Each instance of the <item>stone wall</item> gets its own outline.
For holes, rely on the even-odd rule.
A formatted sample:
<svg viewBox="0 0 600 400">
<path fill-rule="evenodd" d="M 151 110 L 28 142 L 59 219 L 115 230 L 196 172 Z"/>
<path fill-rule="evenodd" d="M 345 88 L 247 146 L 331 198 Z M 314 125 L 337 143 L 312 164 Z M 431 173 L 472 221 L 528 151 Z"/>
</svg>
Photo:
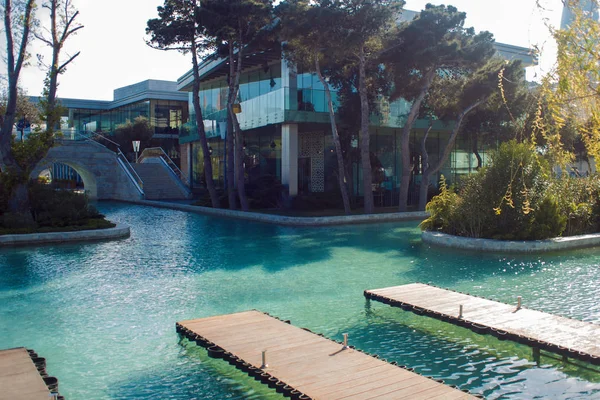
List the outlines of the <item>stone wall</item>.
<svg viewBox="0 0 600 400">
<path fill-rule="evenodd" d="M 429 215 L 423 212 L 385 213 L 379 214 L 319 217 L 297 217 L 268 214 L 252 212 L 247 212 L 225 209 L 219 209 L 167 202 L 140 200 L 133 203 L 149 206 L 172 209 L 220 217 L 240 219 L 246 220 L 280 225 L 295 226 L 323 226 L 378 223 L 410 221 L 421 221 Z"/>
<path fill-rule="evenodd" d="M 534 253 L 560 251 L 582 248 L 600 246 L 600 234 L 594 234 L 556 238 L 544 240 L 526 241 L 506 241 L 487 239 L 459 237 L 442 233 L 425 231 L 421 233 L 423 242 L 430 245 L 445 247 L 463 250 L 504 253 Z"/>
<path fill-rule="evenodd" d="M 88 230 L 72 232 L 58 232 L 44 233 L 26 234 L 4 235 L 0 235 L 0 247 L 6 246 L 8 247 L 32 245 L 50 243 L 62 243 L 83 241 L 106 240 L 130 237 L 130 227 L 123 224 L 118 224 L 113 228 L 93 230 Z"/>
</svg>

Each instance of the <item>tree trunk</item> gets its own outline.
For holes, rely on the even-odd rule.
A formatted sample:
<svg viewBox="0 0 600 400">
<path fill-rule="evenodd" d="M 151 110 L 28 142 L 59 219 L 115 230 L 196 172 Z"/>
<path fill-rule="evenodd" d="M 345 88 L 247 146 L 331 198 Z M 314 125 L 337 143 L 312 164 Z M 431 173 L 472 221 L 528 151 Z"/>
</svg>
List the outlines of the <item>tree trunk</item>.
<svg viewBox="0 0 600 400">
<path fill-rule="evenodd" d="M 359 92 L 361 107 L 361 127 L 359 140 L 360 144 L 361 157 L 361 161 L 363 176 L 364 208 L 364 214 L 370 214 L 374 212 L 374 207 L 372 183 L 372 175 L 370 155 L 370 147 L 369 118 L 370 116 L 366 83 L 366 74 L 365 65 L 366 63 L 364 51 L 364 47 L 361 47 L 359 57 Z"/>
<path fill-rule="evenodd" d="M 207 139 L 203 121 L 202 111 L 200 105 L 199 97 L 200 81 L 198 66 L 197 49 L 194 36 L 191 46 L 193 66 L 193 86 L 192 90 L 193 106 L 195 113 L 196 123 L 203 152 L 203 161 L 206 184 L 211 200 L 212 208 L 220 208 L 220 203 L 213 179 L 212 163 L 211 161 Z"/>
<path fill-rule="evenodd" d="M 435 165 L 431 165 L 424 169 L 422 176 L 422 187 L 424 182 L 429 183 L 431 175 L 437 173 L 445 163 L 451 153 L 456 138 L 459 132 L 464 117 L 473 110 L 488 99 L 483 99 L 472 104 L 465 108 L 459 115 L 452 131 L 445 146 L 442 156 Z M 426 189 L 423 201 L 423 187 L 420 188 L 419 211 L 425 211 L 427 191 Z M 422 149 L 423 153 L 427 153 L 424 143 L 422 143 Z"/>
<path fill-rule="evenodd" d="M 315 70 L 320 81 L 325 89 L 325 93 L 327 100 L 333 141 L 335 149 L 338 166 L 338 181 L 343 202 L 344 211 L 347 215 L 351 213 L 351 209 L 348 191 L 348 187 L 346 177 L 346 172 L 340 140 L 337 128 L 337 124 L 335 118 L 335 114 L 329 84 L 323 77 L 320 69 L 318 53 L 317 51 L 314 56 L 315 58 Z"/>
<path fill-rule="evenodd" d="M 11 174 L 18 183 L 13 187 L 9 203 L 9 211 L 14 213 L 21 214 L 25 221 L 33 224 L 33 218 L 30 212 L 30 205 L 27 187 L 28 178 L 25 171 L 18 165 L 12 153 L 11 145 L 12 131 L 16 115 L 17 101 L 18 92 L 17 87 L 19 76 L 25 59 L 27 55 L 27 46 L 29 39 L 34 4 L 34 0 L 28 0 L 25 5 L 23 18 L 20 22 L 23 27 L 21 41 L 16 59 L 15 56 L 14 41 L 12 28 L 13 24 L 12 17 L 12 6 L 11 1 L 7 0 L 4 6 L 4 27 L 7 43 L 6 61 L 8 82 L 8 98 L 0 133 L 0 169 L 4 172 Z"/>
<path fill-rule="evenodd" d="M 236 133 L 235 137 L 236 155 L 236 159 L 238 172 L 237 179 L 237 189 L 241 207 L 242 211 L 249 211 L 249 205 L 247 197 L 245 191 L 245 168 L 244 166 L 245 152 L 243 148 L 243 139 L 237 118 L 238 117 L 234 117 L 233 122 Z"/>
<path fill-rule="evenodd" d="M 427 203 L 428 188 L 430 180 L 430 175 L 426 171 L 430 170 L 429 161 L 429 157 L 426 145 L 426 142 L 433 125 L 433 121 L 430 120 L 429 126 L 422 139 L 421 144 L 421 150 L 423 170 L 421 184 L 419 192 L 419 205 L 418 207 L 419 211 L 424 211 Z"/>
<path fill-rule="evenodd" d="M 227 110 L 227 129 L 226 144 L 227 150 L 226 159 L 226 173 L 229 208 L 233 210 L 237 208 L 237 201 L 235 188 L 237 185 L 235 179 L 235 145 L 234 140 L 235 136 L 234 132 L 233 115 L 233 104 L 236 102 L 234 90 L 235 86 L 231 84 L 231 80 L 233 80 L 235 75 L 235 67 L 233 61 L 233 45 L 231 42 L 229 45 L 229 78 L 230 82 L 228 91 Z"/>
<path fill-rule="evenodd" d="M 477 160 L 477 165 L 476 170 L 478 170 L 482 168 L 483 164 L 482 158 L 479 152 L 478 147 L 478 136 L 475 132 L 472 142 L 472 150 Z"/>
<path fill-rule="evenodd" d="M 48 74 L 47 94 L 46 99 L 47 103 L 46 118 L 46 130 L 53 133 L 56 125 L 57 125 L 56 104 L 56 97 L 60 50 L 63 44 L 58 42 L 57 31 L 57 4 L 58 0 L 51 0 L 50 4 L 51 18 L 52 51 L 52 60 Z"/>
<path fill-rule="evenodd" d="M 402 166 L 402 172 L 400 186 L 399 207 L 399 211 L 403 212 L 407 211 L 408 196 L 411 174 L 412 173 L 410 165 L 411 158 L 410 149 L 410 133 L 413 125 L 417 118 L 420 107 L 435 76 L 435 68 L 425 73 L 424 82 L 420 92 L 414 100 L 409 113 L 404 127 L 403 128 L 400 143 Z"/>
<path fill-rule="evenodd" d="M 236 115 L 231 108 L 230 113 L 232 120 L 235 137 L 234 139 L 236 156 L 235 160 L 237 176 L 237 191 L 242 211 L 249 211 L 249 205 L 245 189 L 245 171 L 244 164 L 245 152 L 243 148 L 243 141 L 242 132 Z M 235 99 L 239 90 L 239 81 L 242 67 L 243 53 L 244 46 L 240 39 L 238 47 L 237 62 L 235 68 L 235 74 L 232 80 L 230 76 L 230 85 L 233 85 L 233 94 Z M 231 59 L 229 64 L 233 63 L 233 59 Z"/>
<path fill-rule="evenodd" d="M 19 76 L 24 62 L 27 55 L 27 48 L 31 26 L 31 22 L 34 6 L 34 0 L 28 0 L 25 6 L 25 11 L 21 22 L 23 29 L 21 41 L 16 58 L 15 57 L 15 46 L 12 28 L 13 24 L 12 5 L 11 1 L 7 0 L 4 6 L 4 29 L 6 37 L 6 59 L 8 86 L 8 97 L 0 133 L 0 169 L 14 173 L 18 176 L 24 173 L 13 158 L 11 147 L 12 131 L 16 115 L 17 101 L 18 92 L 17 88 Z"/>
<path fill-rule="evenodd" d="M 79 12 L 73 9 L 71 0 L 51 0 L 42 7 L 50 10 L 51 23 L 50 30 L 50 39 L 39 33 L 34 35 L 52 49 L 52 60 L 48 70 L 46 86 L 45 85 L 46 108 L 44 111 L 46 119 L 46 128 L 49 133 L 53 133 L 57 125 L 60 130 L 60 114 L 58 113 L 56 95 L 58 83 L 58 77 L 75 58 L 79 56 L 80 51 L 70 57 L 62 64 L 60 64 L 60 54 L 68 38 L 84 27 L 75 22 Z"/>
</svg>

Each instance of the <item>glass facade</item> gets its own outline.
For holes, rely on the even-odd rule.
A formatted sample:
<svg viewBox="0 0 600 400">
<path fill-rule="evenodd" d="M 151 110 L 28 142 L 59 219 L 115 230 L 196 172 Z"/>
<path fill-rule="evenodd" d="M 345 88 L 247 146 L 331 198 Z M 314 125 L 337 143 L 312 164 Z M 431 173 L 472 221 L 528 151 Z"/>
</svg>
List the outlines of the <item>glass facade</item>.
<svg viewBox="0 0 600 400">
<path fill-rule="evenodd" d="M 271 175 L 281 179 L 281 132 L 275 125 L 270 127 L 244 132 L 244 165 L 246 182 L 251 183 L 261 176 Z M 226 176 L 226 142 L 218 137 L 208 138 L 213 172 L 213 179 L 218 187 L 227 187 Z M 203 186 L 205 182 L 202 147 L 199 142 L 194 142 L 192 146 L 192 178 L 194 186 Z"/>
<path fill-rule="evenodd" d="M 280 62 L 244 73 L 240 77 L 240 85 L 237 102 L 241 107 L 241 112 L 237 116 L 242 130 L 251 129 L 283 121 L 284 90 L 282 89 L 281 68 Z M 224 136 L 225 123 L 227 118 L 226 106 L 227 106 L 228 87 L 225 78 L 209 82 L 201 83 L 199 98 L 207 137 Z M 185 125 L 182 135 L 184 141 L 188 142 L 198 140 L 192 94 L 189 94 L 189 123 Z"/>
<path fill-rule="evenodd" d="M 149 100 L 130 104 L 109 110 L 95 110 L 74 108 L 68 109 L 68 113 L 63 116 L 68 118 L 67 123 L 68 127 L 78 132 L 85 131 L 90 131 L 99 133 L 114 132 L 117 126 L 133 120 L 140 116 L 148 118 L 155 131 L 155 135 L 178 135 L 181 127 L 188 120 L 188 107 L 187 102 L 183 101 L 155 100 Z"/>
<path fill-rule="evenodd" d="M 327 104 L 324 87 L 315 74 L 300 71 L 295 72 L 281 63 L 273 64 L 246 72 L 242 75 L 238 100 L 242 110 L 238 117 L 243 132 L 245 157 L 244 161 L 246 182 L 250 183 L 260 176 L 271 175 L 281 178 L 281 131 L 283 123 L 298 124 L 298 193 L 303 194 L 321 192 L 338 193 L 337 160 L 331 136 Z M 403 99 L 391 102 L 383 97 L 378 100 L 378 111 L 371 116 L 370 156 L 373 176 L 372 188 L 377 206 L 397 205 L 402 171 L 400 148 L 400 138 L 411 104 Z M 227 88 L 224 78 L 201 83 L 200 102 L 203 113 L 205 129 L 210 142 L 213 177 L 219 187 L 226 187 L 225 143 Z M 474 172 L 477 166 L 477 159 L 471 152 L 471 143 L 458 139 L 449 159 L 436 175 L 430 178 L 430 184 L 436 187 L 442 173 L 450 185 L 462 176 Z M 409 191 L 409 203 L 418 202 L 418 194 L 424 168 L 420 146 L 421 141 L 428 125 L 428 121 L 417 121 L 411 134 L 410 143 L 411 177 Z M 204 185 L 204 172 L 201 147 L 194 126 L 195 122 L 190 94 L 190 122 L 186 126 L 189 135 L 180 137 L 181 142 L 193 142 L 193 181 L 196 186 Z M 349 153 L 344 155 L 348 170 L 351 171 L 351 194 L 356 197 L 363 197 L 362 170 L 359 154 L 358 126 Z M 426 145 L 430 164 L 437 163 L 441 156 L 452 126 L 443 126 L 438 121 L 428 136 Z M 331 90 L 335 108 L 337 104 L 337 91 Z M 480 154 L 485 162 L 486 152 L 481 150 Z"/>
</svg>

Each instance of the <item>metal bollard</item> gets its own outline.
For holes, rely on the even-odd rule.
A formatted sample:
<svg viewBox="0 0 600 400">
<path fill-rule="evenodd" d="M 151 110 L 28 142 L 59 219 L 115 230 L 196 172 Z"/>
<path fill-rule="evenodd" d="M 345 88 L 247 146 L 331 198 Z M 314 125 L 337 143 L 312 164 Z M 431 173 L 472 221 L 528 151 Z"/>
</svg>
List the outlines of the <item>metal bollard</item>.
<svg viewBox="0 0 600 400">
<path fill-rule="evenodd" d="M 522 307 L 522 296 L 518 296 L 517 299 L 517 310 L 520 310 Z"/>
<path fill-rule="evenodd" d="M 463 304 L 459 305 L 459 313 L 458 317 L 459 319 L 463 318 L 463 305 L 461 305 Z"/>
<path fill-rule="evenodd" d="M 344 333 L 343 335 L 344 339 L 343 345 L 343 349 L 347 349 L 349 348 L 348 343 L 348 333 Z"/>
<path fill-rule="evenodd" d="M 263 369 L 268 367 L 268 365 L 266 361 L 266 350 L 263 350 L 262 353 L 262 364 L 260 368 Z"/>
</svg>

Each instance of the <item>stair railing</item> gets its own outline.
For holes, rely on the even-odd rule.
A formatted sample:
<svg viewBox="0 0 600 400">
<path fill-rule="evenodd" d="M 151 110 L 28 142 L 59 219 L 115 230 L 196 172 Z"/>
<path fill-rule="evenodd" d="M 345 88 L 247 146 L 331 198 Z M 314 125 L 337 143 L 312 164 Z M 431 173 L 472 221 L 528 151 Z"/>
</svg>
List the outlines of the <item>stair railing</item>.
<svg viewBox="0 0 600 400">
<path fill-rule="evenodd" d="M 117 149 L 117 160 L 123 169 L 129 177 L 135 186 L 142 196 L 144 195 L 143 184 L 142 180 L 126 157 L 121 150 L 119 146 Z"/>
<path fill-rule="evenodd" d="M 114 141 L 100 134 L 90 131 L 78 132 L 74 130 L 70 130 L 64 133 L 57 139 L 68 141 L 86 141 L 113 151 L 99 141 L 103 140 L 113 145 L 116 149 L 117 162 L 121 167 L 143 198 L 144 194 L 142 178 L 137 173 L 129 161 L 120 149 L 120 145 Z"/>
</svg>

